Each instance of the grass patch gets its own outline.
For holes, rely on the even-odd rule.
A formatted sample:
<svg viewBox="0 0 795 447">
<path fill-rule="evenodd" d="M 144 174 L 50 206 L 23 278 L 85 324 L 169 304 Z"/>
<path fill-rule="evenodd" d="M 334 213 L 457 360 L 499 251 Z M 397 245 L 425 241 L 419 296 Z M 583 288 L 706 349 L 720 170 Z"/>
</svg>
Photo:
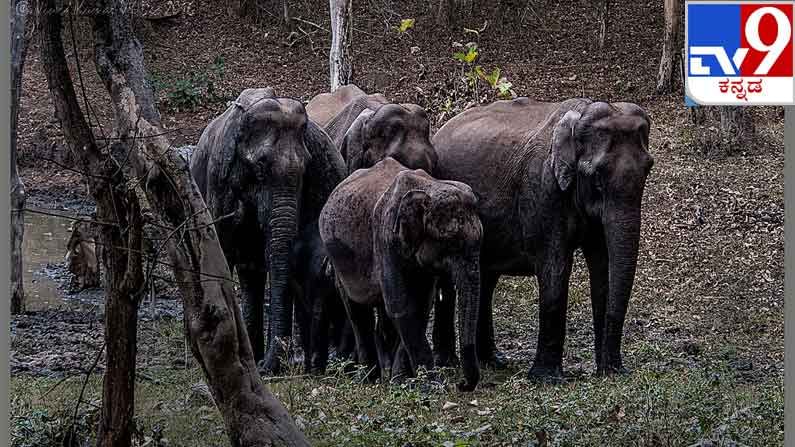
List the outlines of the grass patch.
<svg viewBox="0 0 795 447">
<path fill-rule="evenodd" d="M 471 394 L 455 392 L 453 382 L 430 391 L 408 385 L 364 385 L 338 368 L 325 378 L 287 380 L 270 386 L 314 444 L 358 446 L 379 445 L 451 446 L 458 445 L 526 445 L 543 444 L 552 446 L 615 445 L 691 445 L 707 438 L 723 444 L 733 441 L 752 446 L 782 445 L 784 429 L 783 380 L 775 379 L 759 384 L 746 384 L 728 367 L 713 372 L 687 368 L 662 372 L 641 369 L 628 376 L 605 379 L 586 377 L 560 386 L 538 385 L 524 380 L 525 369 L 513 369 L 506 372 L 486 371 L 482 388 Z M 137 384 L 136 421 L 140 439 L 167 439 L 156 444 L 176 446 L 227 445 L 221 415 L 195 385 L 203 380 L 199 369 L 164 370 Z M 12 446 L 55 445 L 70 420 L 81 386 L 80 379 L 69 380 L 43 396 L 58 381 L 17 377 L 11 382 L 11 406 Z M 80 415 L 82 435 L 96 428 L 93 414 L 99 404 L 101 376 L 90 377 Z M 36 432 L 40 442 L 31 444 L 30 432 Z"/>
</svg>

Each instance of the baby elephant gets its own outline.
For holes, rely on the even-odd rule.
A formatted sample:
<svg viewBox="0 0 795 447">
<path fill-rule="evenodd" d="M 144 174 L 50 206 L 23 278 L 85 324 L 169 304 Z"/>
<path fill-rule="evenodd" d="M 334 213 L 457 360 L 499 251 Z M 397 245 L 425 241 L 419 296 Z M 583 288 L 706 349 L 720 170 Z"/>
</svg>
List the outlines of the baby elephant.
<svg viewBox="0 0 795 447">
<path fill-rule="evenodd" d="M 401 368 L 407 354 L 412 374 L 421 366 L 430 369 L 433 361 L 426 335 L 428 316 L 437 277 L 442 274 L 452 277 L 459 294 L 459 312 L 460 346 L 464 379 L 458 386 L 460 390 L 471 391 L 477 385 L 480 375 L 475 346 L 476 324 L 478 317 L 480 285 L 479 260 L 483 228 L 476 212 L 476 198 L 469 186 L 459 182 L 436 180 L 422 170 L 410 170 L 389 156 L 369 169 L 357 170 L 333 191 L 321 212 L 319 223 L 321 236 L 347 299 L 343 299 L 352 324 L 359 352 L 359 360 L 378 371 L 377 355 L 383 368 L 388 349 L 381 334 L 373 334 L 373 307 L 384 311 L 398 332 L 401 342 L 393 362 Z"/>
</svg>

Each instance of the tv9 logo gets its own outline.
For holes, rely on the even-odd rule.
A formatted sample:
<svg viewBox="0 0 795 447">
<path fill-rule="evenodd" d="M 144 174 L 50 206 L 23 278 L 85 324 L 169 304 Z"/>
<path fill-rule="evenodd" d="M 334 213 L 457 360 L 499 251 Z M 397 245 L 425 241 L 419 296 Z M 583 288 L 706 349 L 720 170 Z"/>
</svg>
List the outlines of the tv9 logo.
<svg viewBox="0 0 795 447">
<path fill-rule="evenodd" d="M 696 103 L 704 105 L 738 105 L 795 104 L 795 74 L 793 68 L 793 2 L 740 2 L 688 1 L 686 5 L 686 95 Z"/>
</svg>

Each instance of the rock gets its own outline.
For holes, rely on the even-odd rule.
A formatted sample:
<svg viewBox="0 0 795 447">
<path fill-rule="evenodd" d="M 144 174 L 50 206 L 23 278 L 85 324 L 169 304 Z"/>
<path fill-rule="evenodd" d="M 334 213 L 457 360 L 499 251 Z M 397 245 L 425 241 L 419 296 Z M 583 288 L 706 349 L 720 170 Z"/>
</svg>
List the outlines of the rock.
<svg viewBox="0 0 795 447">
<path fill-rule="evenodd" d="M 448 401 L 444 403 L 442 407 L 442 410 L 448 410 L 453 408 L 458 407 L 458 404 L 453 402 Z"/>
</svg>

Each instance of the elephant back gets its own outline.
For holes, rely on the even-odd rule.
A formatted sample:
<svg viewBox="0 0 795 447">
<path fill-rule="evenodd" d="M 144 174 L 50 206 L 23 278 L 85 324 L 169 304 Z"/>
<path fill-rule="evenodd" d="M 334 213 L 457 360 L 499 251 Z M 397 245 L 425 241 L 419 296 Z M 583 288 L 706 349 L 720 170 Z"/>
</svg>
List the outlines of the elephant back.
<svg viewBox="0 0 795 447">
<path fill-rule="evenodd" d="M 361 96 L 352 101 L 345 107 L 327 123 L 324 129 L 331 139 L 337 148 L 341 147 L 346 133 L 356 119 L 363 111 L 368 109 L 370 104 L 367 96 Z"/>
</svg>

